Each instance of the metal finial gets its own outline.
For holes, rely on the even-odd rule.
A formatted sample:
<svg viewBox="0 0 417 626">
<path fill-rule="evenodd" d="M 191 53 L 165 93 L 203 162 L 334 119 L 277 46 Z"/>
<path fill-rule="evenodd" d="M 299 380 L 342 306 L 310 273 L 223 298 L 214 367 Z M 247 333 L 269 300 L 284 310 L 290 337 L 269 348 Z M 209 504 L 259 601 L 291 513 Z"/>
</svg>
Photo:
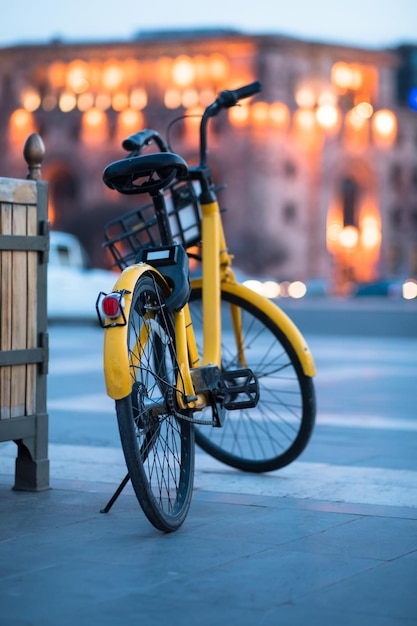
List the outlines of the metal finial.
<svg viewBox="0 0 417 626">
<path fill-rule="evenodd" d="M 42 179 L 41 172 L 41 166 L 45 153 L 45 147 L 42 139 L 39 134 L 33 133 L 27 139 L 24 146 L 23 154 L 28 166 L 28 170 L 27 179 L 38 180 Z"/>
</svg>

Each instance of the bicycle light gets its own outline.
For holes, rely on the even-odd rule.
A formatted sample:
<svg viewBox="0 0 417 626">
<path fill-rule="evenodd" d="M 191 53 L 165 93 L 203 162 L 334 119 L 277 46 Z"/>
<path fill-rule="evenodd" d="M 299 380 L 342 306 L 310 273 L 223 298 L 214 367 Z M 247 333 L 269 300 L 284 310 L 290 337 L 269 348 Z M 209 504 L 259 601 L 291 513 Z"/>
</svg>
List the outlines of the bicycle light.
<svg viewBox="0 0 417 626">
<path fill-rule="evenodd" d="M 115 320 L 121 316 L 124 320 L 120 323 L 110 323 L 110 325 L 125 325 L 126 323 L 124 312 L 125 303 L 124 296 L 128 292 L 124 290 L 108 293 L 100 292 L 96 304 L 97 312 L 101 326 L 105 329 L 106 325 L 103 318 L 106 318 L 110 320 Z"/>
<path fill-rule="evenodd" d="M 112 293 L 104 297 L 101 304 L 102 310 L 105 316 L 111 319 L 115 319 L 121 315 L 122 307 L 122 303 L 121 294 Z"/>
</svg>

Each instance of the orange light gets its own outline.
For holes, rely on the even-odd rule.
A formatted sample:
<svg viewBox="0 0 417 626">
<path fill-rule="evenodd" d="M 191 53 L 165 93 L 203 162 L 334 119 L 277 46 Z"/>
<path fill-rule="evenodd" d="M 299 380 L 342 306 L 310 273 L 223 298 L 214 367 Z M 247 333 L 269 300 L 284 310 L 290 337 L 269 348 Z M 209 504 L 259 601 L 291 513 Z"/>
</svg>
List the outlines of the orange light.
<svg viewBox="0 0 417 626">
<path fill-rule="evenodd" d="M 326 233 L 327 235 L 327 239 L 333 242 L 335 242 L 339 241 L 342 229 L 342 228 L 341 224 L 337 223 L 333 223 L 328 226 Z"/>
<path fill-rule="evenodd" d="M 243 126 L 247 124 L 249 117 L 249 106 L 239 106 L 233 107 L 228 110 L 228 114 L 230 123 L 235 126 Z"/>
<path fill-rule="evenodd" d="M 111 104 L 111 97 L 109 94 L 105 93 L 99 93 L 96 97 L 95 102 L 95 106 L 100 109 L 104 111 L 110 108 Z"/>
<path fill-rule="evenodd" d="M 302 108 L 311 108 L 315 105 L 316 99 L 315 94 L 312 88 L 305 86 L 301 86 L 295 93 L 295 100 L 298 106 Z"/>
<path fill-rule="evenodd" d="M 123 81 L 124 75 L 123 71 L 118 62 L 114 61 L 109 61 L 104 67 L 102 73 L 102 82 L 103 86 L 106 90 L 113 91 L 119 88 Z"/>
<path fill-rule="evenodd" d="M 112 107 L 114 110 L 119 112 L 123 110 L 128 107 L 129 101 L 128 95 L 126 93 L 122 92 L 117 92 L 119 93 L 115 93 L 112 99 Z"/>
<path fill-rule="evenodd" d="M 128 135 L 141 130 L 144 126 L 144 120 L 143 115 L 140 111 L 131 108 L 127 108 L 119 114 L 117 122 L 117 131 L 118 137 L 121 141 Z"/>
<path fill-rule="evenodd" d="M 326 130 L 334 130 L 338 127 L 340 120 L 340 116 L 338 108 L 333 105 L 328 104 L 324 104 L 317 109 L 316 113 L 316 117 L 318 122 L 320 126 Z"/>
<path fill-rule="evenodd" d="M 199 101 L 201 105 L 205 107 L 207 106 L 214 101 L 216 96 L 214 91 L 210 89 L 203 89 L 200 93 L 199 97 Z"/>
<path fill-rule="evenodd" d="M 216 81 L 223 81 L 227 78 L 229 71 L 228 62 L 225 56 L 221 54 L 214 54 L 209 57 L 209 72 L 212 79 Z"/>
<path fill-rule="evenodd" d="M 289 110 L 287 106 L 283 103 L 279 102 L 274 102 L 276 103 L 271 104 L 269 108 L 269 116 L 271 120 L 274 125 L 280 128 L 284 128 L 288 126 L 290 117 Z"/>
<path fill-rule="evenodd" d="M 21 129 L 30 125 L 31 120 L 32 118 L 31 113 L 23 109 L 16 109 L 12 114 L 10 120 L 11 125 L 17 129 Z"/>
<path fill-rule="evenodd" d="M 103 111 L 95 107 L 94 107 L 83 113 L 82 120 L 82 138 L 85 143 L 90 144 L 96 144 L 104 142 L 107 138 L 108 130 L 107 117 Z"/>
<path fill-rule="evenodd" d="M 334 64 L 331 71 L 331 79 L 333 84 L 342 89 L 346 89 L 350 87 L 352 82 L 352 72 L 349 65 L 344 62 L 339 62 Z"/>
<path fill-rule="evenodd" d="M 199 99 L 198 92 L 194 89 L 189 88 L 191 89 L 187 89 L 183 92 L 182 99 L 182 105 L 187 109 L 197 106 Z"/>
<path fill-rule="evenodd" d="M 84 62 L 80 60 L 75 60 L 68 66 L 66 79 L 66 83 L 69 89 L 78 94 L 85 92 L 89 88 L 88 71 L 88 65 Z"/>
<path fill-rule="evenodd" d="M 174 81 L 178 86 L 183 87 L 190 85 L 194 81 L 195 75 L 195 71 L 194 66 L 190 58 L 185 55 L 180 55 L 175 61 L 172 70 L 172 77 Z"/>
<path fill-rule="evenodd" d="M 298 109 L 294 115 L 294 121 L 297 127 L 298 126 L 300 130 L 305 131 L 310 131 L 314 129 L 316 124 L 316 119 L 314 111 L 310 109 Z"/>
<path fill-rule="evenodd" d="M 384 137 L 388 137 L 393 135 L 396 131 L 396 120 L 395 116 L 391 111 L 387 110 L 380 110 L 376 112 L 373 118 L 373 126 L 375 131 L 379 134 Z"/>
<path fill-rule="evenodd" d="M 339 239 L 340 243 L 344 248 L 348 249 L 352 249 L 357 245 L 359 237 L 357 228 L 353 226 L 345 226 L 340 233 Z"/>
<path fill-rule="evenodd" d="M 373 108 L 371 104 L 367 102 L 359 102 L 361 103 L 357 104 L 353 110 L 354 114 L 358 117 L 362 119 L 368 119 L 372 116 L 373 112 Z"/>
<path fill-rule="evenodd" d="M 97 128 L 103 124 L 105 117 L 104 113 L 100 110 L 96 108 L 92 108 L 83 115 L 83 121 L 85 125 L 91 128 Z"/>
<path fill-rule="evenodd" d="M 92 93 L 90 92 L 85 92 L 87 93 L 80 94 L 78 98 L 77 105 L 78 109 L 81 111 L 85 111 L 94 106 L 94 97 Z"/>
<path fill-rule="evenodd" d="M 34 118 L 32 113 L 21 108 L 13 112 L 10 118 L 9 130 L 11 143 L 21 143 L 26 140 L 27 136 L 36 131 Z"/>
<path fill-rule="evenodd" d="M 368 215 L 361 220 L 361 242 L 365 248 L 371 249 L 376 247 L 380 244 L 381 240 L 381 233 L 378 221 L 375 217 Z"/>
<path fill-rule="evenodd" d="M 23 92 L 22 97 L 22 102 L 23 106 L 27 111 L 32 112 L 36 110 L 40 107 L 41 101 L 40 95 L 35 89 L 29 88 Z"/>
<path fill-rule="evenodd" d="M 166 108 L 171 109 L 175 109 L 181 107 L 182 99 L 180 91 L 176 89 L 170 89 L 165 92 L 164 99 L 164 103 Z"/>
<path fill-rule="evenodd" d="M 267 103 L 263 102 L 256 102 L 251 108 L 251 117 L 254 122 L 259 125 L 264 124 L 268 121 L 269 115 L 269 107 Z"/>
<path fill-rule="evenodd" d="M 55 89 L 60 89 L 64 87 L 66 83 L 67 66 L 61 62 L 56 62 L 49 66 L 47 73 L 49 81 L 51 86 Z"/>
<path fill-rule="evenodd" d="M 130 105 L 132 108 L 140 110 L 145 108 L 147 104 L 148 100 L 147 94 L 145 89 L 137 88 L 132 91 L 130 95 Z"/>
<path fill-rule="evenodd" d="M 59 99 L 59 107 L 62 112 L 68 112 L 73 110 L 76 106 L 76 98 L 74 94 L 67 91 L 62 93 Z"/>
</svg>

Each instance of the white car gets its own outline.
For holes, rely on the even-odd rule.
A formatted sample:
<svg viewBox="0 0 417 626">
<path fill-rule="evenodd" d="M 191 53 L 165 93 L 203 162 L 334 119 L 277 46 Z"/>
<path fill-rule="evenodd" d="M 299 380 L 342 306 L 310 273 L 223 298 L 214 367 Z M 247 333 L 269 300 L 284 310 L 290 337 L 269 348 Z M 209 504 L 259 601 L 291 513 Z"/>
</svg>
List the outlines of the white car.
<svg viewBox="0 0 417 626">
<path fill-rule="evenodd" d="M 100 290 L 107 293 L 111 291 L 118 277 L 118 272 L 93 268 L 88 267 L 87 255 L 78 239 L 73 234 L 55 231 L 50 231 L 50 248 L 48 268 L 47 307 L 49 320 L 85 320 L 98 321 L 95 305 Z"/>
</svg>

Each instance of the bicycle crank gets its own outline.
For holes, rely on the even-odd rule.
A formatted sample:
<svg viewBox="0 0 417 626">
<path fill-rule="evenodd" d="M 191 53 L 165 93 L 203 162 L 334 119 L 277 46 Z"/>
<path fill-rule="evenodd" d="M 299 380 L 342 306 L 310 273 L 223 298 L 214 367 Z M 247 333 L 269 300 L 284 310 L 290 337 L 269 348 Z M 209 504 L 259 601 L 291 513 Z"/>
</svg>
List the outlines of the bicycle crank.
<svg viewBox="0 0 417 626">
<path fill-rule="evenodd" d="M 258 380 L 254 373 L 249 369 L 243 369 L 222 371 L 215 366 L 209 365 L 192 371 L 194 385 L 198 393 L 203 392 L 208 392 L 211 399 L 211 404 L 213 412 L 213 426 L 222 427 L 224 421 L 226 410 L 235 410 L 255 407 L 259 399 L 259 385 Z"/>
</svg>

